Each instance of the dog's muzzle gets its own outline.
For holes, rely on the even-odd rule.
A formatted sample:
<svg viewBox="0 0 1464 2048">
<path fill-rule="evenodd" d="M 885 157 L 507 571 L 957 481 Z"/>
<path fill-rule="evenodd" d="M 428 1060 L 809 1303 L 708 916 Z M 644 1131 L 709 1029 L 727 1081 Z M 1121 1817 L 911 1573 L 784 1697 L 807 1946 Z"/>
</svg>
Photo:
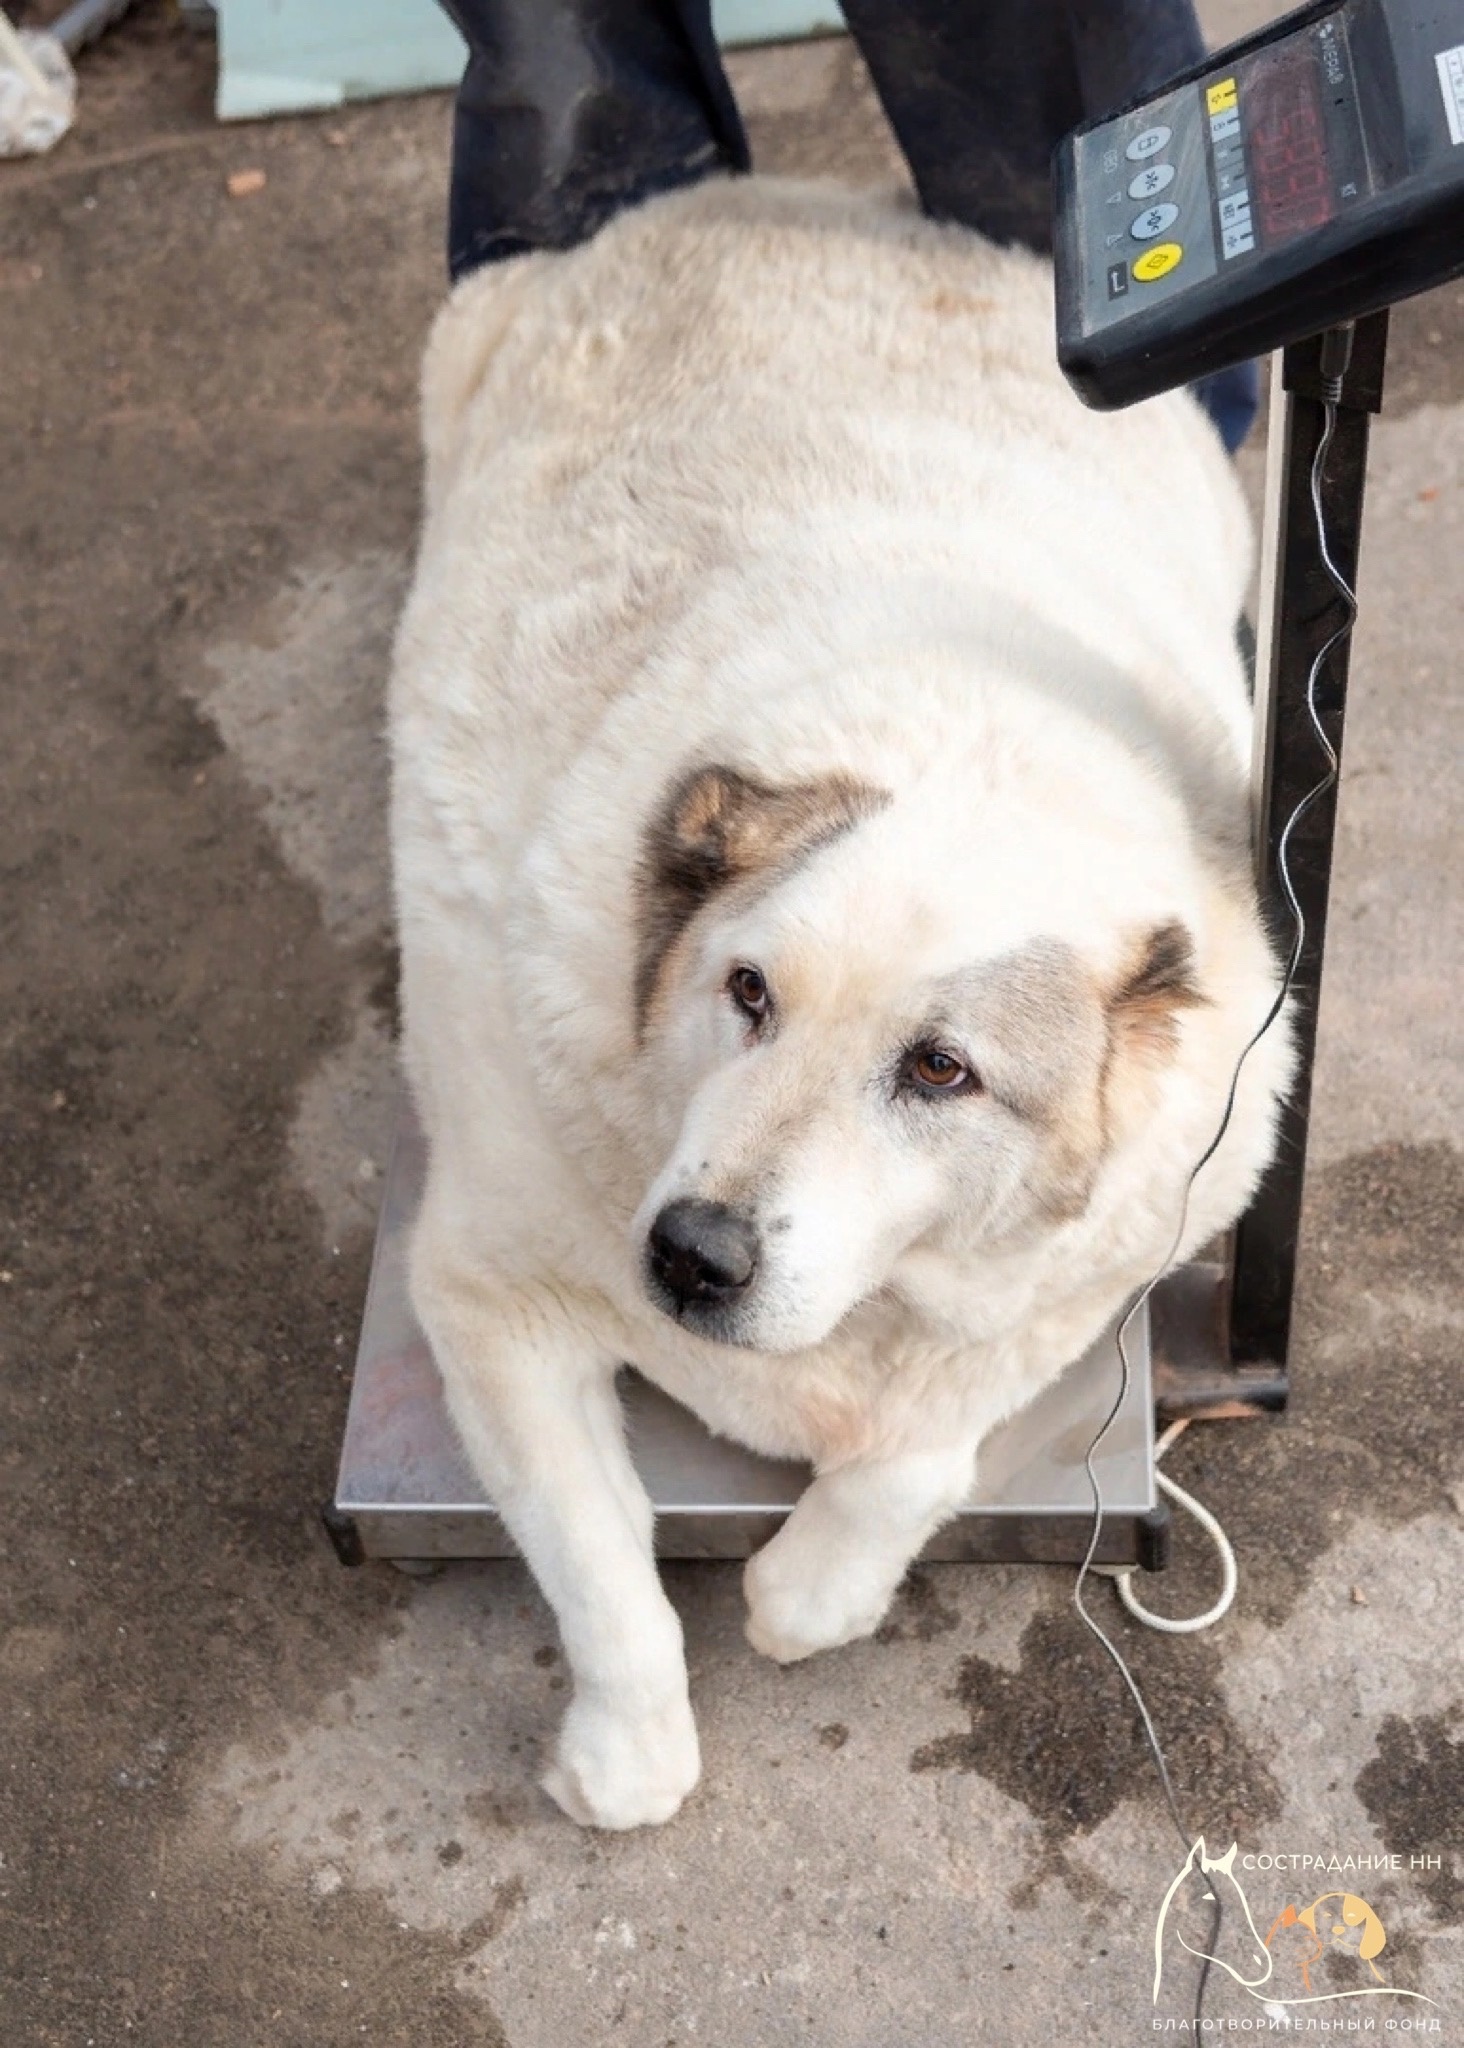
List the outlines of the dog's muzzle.
<svg viewBox="0 0 1464 2048">
<path fill-rule="evenodd" d="M 646 1268 L 653 1295 L 676 1318 L 735 1308 L 750 1287 L 758 1270 L 760 1243 L 756 1229 L 747 1217 L 721 1203 L 683 1197 L 664 1206 L 652 1224 L 647 1239 Z"/>
</svg>

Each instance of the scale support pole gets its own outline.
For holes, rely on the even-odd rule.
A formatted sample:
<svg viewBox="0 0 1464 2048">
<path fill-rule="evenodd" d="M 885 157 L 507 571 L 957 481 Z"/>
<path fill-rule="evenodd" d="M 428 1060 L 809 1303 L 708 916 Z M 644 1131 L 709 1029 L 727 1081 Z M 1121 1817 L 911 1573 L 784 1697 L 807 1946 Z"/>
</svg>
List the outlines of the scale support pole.
<svg viewBox="0 0 1464 2048">
<path fill-rule="evenodd" d="M 1307 705 L 1307 681 L 1318 649 L 1342 621 L 1346 609 L 1325 567 L 1311 496 L 1311 469 L 1325 421 L 1326 383 L 1321 370 L 1322 336 L 1288 346 L 1273 362 L 1256 672 L 1254 779 L 1257 878 L 1281 958 L 1294 941 L 1277 868 L 1281 837 L 1294 810 L 1326 771 Z M 1284 1376 L 1289 1342 L 1337 802 L 1336 785 L 1309 806 L 1290 838 L 1288 866 L 1305 922 L 1305 937 L 1293 983 L 1292 1025 L 1297 1055 L 1296 1077 L 1280 1121 L 1276 1156 L 1235 1233 L 1230 1268 L 1227 1339 L 1233 1367 Z M 1326 544 L 1341 575 L 1356 590 L 1370 415 L 1381 407 L 1388 316 L 1385 310 L 1357 322 L 1319 495 Z M 1351 638 L 1343 637 L 1324 662 L 1314 693 L 1318 718 L 1341 758 Z"/>
</svg>

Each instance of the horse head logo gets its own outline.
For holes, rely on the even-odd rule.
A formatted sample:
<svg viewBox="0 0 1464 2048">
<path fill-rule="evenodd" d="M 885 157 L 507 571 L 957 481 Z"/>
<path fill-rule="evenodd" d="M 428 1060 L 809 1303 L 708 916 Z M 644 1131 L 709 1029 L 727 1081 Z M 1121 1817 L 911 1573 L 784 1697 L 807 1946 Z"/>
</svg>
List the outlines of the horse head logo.
<svg viewBox="0 0 1464 2048">
<path fill-rule="evenodd" d="M 1234 1841 L 1222 1856 L 1210 1857 L 1204 1838 L 1199 1836 L 1166 1893 L 1156 1922 L 1153 2000 L 1159 2002 L 1166 1937 L 1171 1930 L 1182 1948 L 1226 1971 L 1242 1987 L 1254 1993 L 1272 1976 L 1273 1960 L 1269 1949 L 1258 1933 L 1247 1898 L 1232 1868 L 1238 1847 Z M 1213 1949 L 1190 1942 L 1179 1922 L 1181 1916 L 1194 1917 L 1191 1908 L 1219 1903 L 1221 1910 L 1218 1932 L 1222 1939 Z M 1222 1949 L 1225 1936 L 1234 1944 L 1235 1961 L 1228 1960 Z M 1207 1916 L 1209 1924 L 1214 1922 L 1213 1912 Z"/>
</svg>

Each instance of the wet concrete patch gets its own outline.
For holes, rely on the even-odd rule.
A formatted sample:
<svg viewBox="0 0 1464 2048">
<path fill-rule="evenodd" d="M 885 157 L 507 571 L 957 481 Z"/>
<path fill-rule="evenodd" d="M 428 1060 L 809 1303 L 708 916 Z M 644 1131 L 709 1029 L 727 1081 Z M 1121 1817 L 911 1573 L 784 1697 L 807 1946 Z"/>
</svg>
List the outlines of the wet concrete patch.
<svg viewBox="0 0 1464 2048">
<path fill-rule="evenodd" d="M 1386 1924 L 1395 1969 L 1407 1954 L 1413 1973 L 1399 1980 L 1455 2008 L 1464 1993 L 1464 1943 L 1458 1936 L 1457 1864 L 1461 1784 L 1444 1734 L 1459 1713 L 1458 1586 L 1464 1571 L 1464 1523 L 1453 1515 L 1424 1514 L 1401 1524 L 1360 1516 L 1330 1545 L 1297 1564 L 1298 1598 L 1284 1625 L 1273 1629 L 1252 1612 L 1236 1623 L 1224 1662 L 1223 1691 L 1228 1711 L 1266 1755 L 1285 1803 L 1248 1849 L 1321 1859 L 1310 1871 L 1278 1870 L 1264 1885 L 1265 1896 L 1302 1905 L 1322 1891 L 1340 1885 L 1364 1895 Z M 1372 1867 L 1385 1851 L 1400 1859 L 1390 1870 Z"/>
<path fill-rule="evenodd" d="M 1278 1626 L 1294 1612 L 1317 1563 L 1360 1515 L 1401 1527 L 1420 1517 L 1451 1513 L 1464 1468 L 1464 1158 L 1450 1146 L 1386 1144 L 1322 1167 L 1310 1177 L 1293 1348 L 1291 1406 L 1280 1421 L 1191 1428 L 1170 1455 L 1173 1475 L 1220 1513 L 1242 1559 L 1242 1609 Z"/>
<path fill-rule="evenodd" d="M 909 1758 L 915 1772 L 951 1770 L 979 1772 L 1028 1809 L 1054 1842 L 1093 1830 L 1125 1800 L 1148 1797 L 1155 1783 L 1155 1766 L 1129 1697 L 1117 1674 L 1071 1612 L 1060 1609 L 1036 1615 L 1023 1637 L 1021 1666 L 1015 1672 L 998 1669 L 976 1655 L 963 1658 L 953 1692 L 970 1725 L 923 1744 Z M 1278 1810 L 1280 1800 L 1269 1770 L 1218 1702 L 1218 1652 L 1199 1641 L 1152 1641 L 1127 1630 L 1123 1651 L 1158 1720 L 1172 1776 L 1192 1813 L 1231 1830 L 1255 1827 Z"/>
<path fill-rule="evenodd" d="M 907 1573 L 888 1615 L 875 1632 L 875 1641 L 882 1643 L 895 1643 L 913 1640 L 928 1642 L 955 1629 L 960 1621 L 959 1611 L 942 1601 L 937 1581 L 929 1570 L 915 1567 Z"/>
<path fill-rule="evenodd" d="M 69 150 L 5 189 L 0 262 L 25 264 L 25 294 L 0 290 L 0 430 L 8 460 L 0 514 L 0 869 L 0 1125 L 0 1330 L 7 1384 L 0 1466 L 0 1715 L 7 1732 L 0 1802 L 6 2042 L 348 2040 L 493 2044 L 491 2012 L 452 1990 L 453 1951 L 403 1936 L 368 1898 L 325 1907 L 218 1841 L 182 1841 L 194 1777 L 229 1732 L 308 1710 L 393 1630 L 406 1590 L 384 1574 L 342 1575 L 315 1522 L 332 1474 L 367 1256 L 362 1231 L 331 1255 L 291 1163 L 287 1136 L 303 1083 L 349 1036 L 362 964 L 323 919 L 319 886 L 291 871 L 251 781 L 190 689 L 209 646 L 240 640 L 288 584 L 307 530 L 331 560 L 402 559 L 414 522 L 416 340 L 437 297 L 441 178 L 406 189 L 357 176 L 347 221 L 320 225 L 318 132 L 276 127 L 250 140 L 310 250 L 266 206 L 229 209 L 220 170 L 239 141 L 204 132 L 186 152 L 90 170 Z M 393 107 L 365 117 L 398 163 L 420 165 L 439 144 L 439 113 Z"/>
<path fill-rule="evenodd" d="M 1384 1145 L 1339 1161 L 1313 1176 L 1298 1317 L 1293 1410 L 1282 1422 L 1192 1427 L 1169 1458 L 1174 1474 L 1219 1513 L 1239 1552 L 1242 1591 L 1233 1617 L 1204 1639 L 1158 1640 L 1122 1618 L 1096 1585 L 1093 1606 L 1130 1661 L 1154 1716 L 1186 1822 L 1221 1844 L 1374 1854 L 1385 1845 L 1431 1856 L 1457 1831 L 1458 1783 L 1427 1801 L 1410 1788 L 1446 1779 L 1456 1759 L 1443 1730 L 1459 1694 L 1457 1587 L 1464 1567 L 1464 1379 L 1459 1370 L 1464 1169 L 1450 1146 Z M 1034 1908 L 1052 1877 L 1083 1898 L 1095 1882 L 1121 1894 L 1137 1865 L 1169 1855 L 1153 1767 L 1129 1699 L 1065 1606 L 1052 1605 L 1027 1621 L 1016 1666 L 998 1670 L 979 1654 L 960 1659 L 954 1691 L 968 1724 L 928 1739 L 911 1754 L 914 1771 L 981 1775 L 1037 1817 L 1041 1837 L 1009 1894 L 1017 1908 Z M 1379 1888 L 1399 1933 L 1443 1983 L 1449 1959 L 1430 1932 L 1455 1880 L 1418 1870 Z M 1197 1611 L 1213 1596 L 1213 1559 L 1181 1519 L 1170 1572 L 1143 1590 L 1160 1612 Z"/>
<path fill-rule="evenodd" d="M 740 1576 L 733 1568 L 683 1565 L 666 1574 L 685 1624 L 707 1776 L 682 1815 L 663 1830 L 606 1838 L 574 1830 L 534 1785 L 563 1704 L 561 1660 L 545 1653 L 543 1604 L 517 1565 L 454 1569 L 414 1590 L 404 1632 L 384 1647 L 377 1665 L 274 1744 L 238 1744 L 196 1810 L 194 1830 L 264 1856 L 284 1883 L 372 1893 L 393 1917 L 457 1941 L 495 1914 L 502 1930 L 456 1970 L 455 1984 L 487 1998 L 512 2041 L 598 2039 L 619 2026 L 633 2039 L 725 2039 L 752 2048 L 803 2036 L 839 2044 L 943 2041 L 949 2027 L 979 2027 L 985 1976 L 1013 1954 L 1002 1887 L 1037 1846 L 1031 1818 L 993 1786 L 906 1771 L 911 1704 L 936 1709 L 955 1645 L 983 1649 L 999 1671 L 1012 1621 L 1044 1599 L 1045 1574 L 933 1568 L 933 1601 L 954 1624 L 932 1638 L 862 1646 L 783 1671 L 756 1657 L 743 1640 Z M 1045 2041 L 1051 2001 L 1033 1984 L 1015 1995 L 1013 2043 Z M 946 1955 L 937 1990 L 927 1963 L 932 1942 Z"/>
<path fill-rule="evenodd" d="M 1389 1851 L 1408 1859 L 1421 1853 L 1439 1857 L 1439 1869 L 1425 1869 L 1417 1880 L 1441 1921 L 1464 1925 L 1464 1708 L 1456 1703 L 1444 1712 L 1408 1719 L 1386 1714 L 1377 1732 L 1377 1754 L 1359 1773 L 1354 1787 Z M 1419 1849 L 1423 1845 L 1442 1844 L 1439 1850 Z"/>
</svg>

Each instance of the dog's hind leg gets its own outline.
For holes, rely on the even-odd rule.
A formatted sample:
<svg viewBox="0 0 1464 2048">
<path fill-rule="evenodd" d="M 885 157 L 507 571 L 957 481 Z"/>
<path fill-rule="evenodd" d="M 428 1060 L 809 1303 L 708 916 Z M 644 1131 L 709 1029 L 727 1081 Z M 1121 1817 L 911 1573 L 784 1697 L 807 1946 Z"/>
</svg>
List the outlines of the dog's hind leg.
<svg viewBox="0 0 1464 2048">
<path fill-rule="evenodd" d="M 938 1526 L 961 1508 L 974 1474 L 975 1443 L 917 1452 L 843 1466 L 816 1476 L 783 1527 L 747 1565 L 744 1582 L 748 1605 L 747 1636 L 757 1650 L 784 1663 L 870 1635 L 881 1621 L 906 1570 Z"/>
<path fill-rule="evenodd" d="M 569 1305 L 550 1287 L 504 1286 L 440 1248 L 425 1218 L 412 1250 L 413 1301 L 442 1371 L 448 1403 L 466 1451 L 555 1613 L 575 1688 L 544 1787 L 569 1816 L 584 1825 L 622 1829 L 667 1820 L 700 1776 L 698 1742 L 689 1702 L 680 1623 L 660 1585 L 651 1551 L 652 1510 L 629 1457 L 614 1386 L 615 1361 L 578 1325 Z"/>
</svg>

